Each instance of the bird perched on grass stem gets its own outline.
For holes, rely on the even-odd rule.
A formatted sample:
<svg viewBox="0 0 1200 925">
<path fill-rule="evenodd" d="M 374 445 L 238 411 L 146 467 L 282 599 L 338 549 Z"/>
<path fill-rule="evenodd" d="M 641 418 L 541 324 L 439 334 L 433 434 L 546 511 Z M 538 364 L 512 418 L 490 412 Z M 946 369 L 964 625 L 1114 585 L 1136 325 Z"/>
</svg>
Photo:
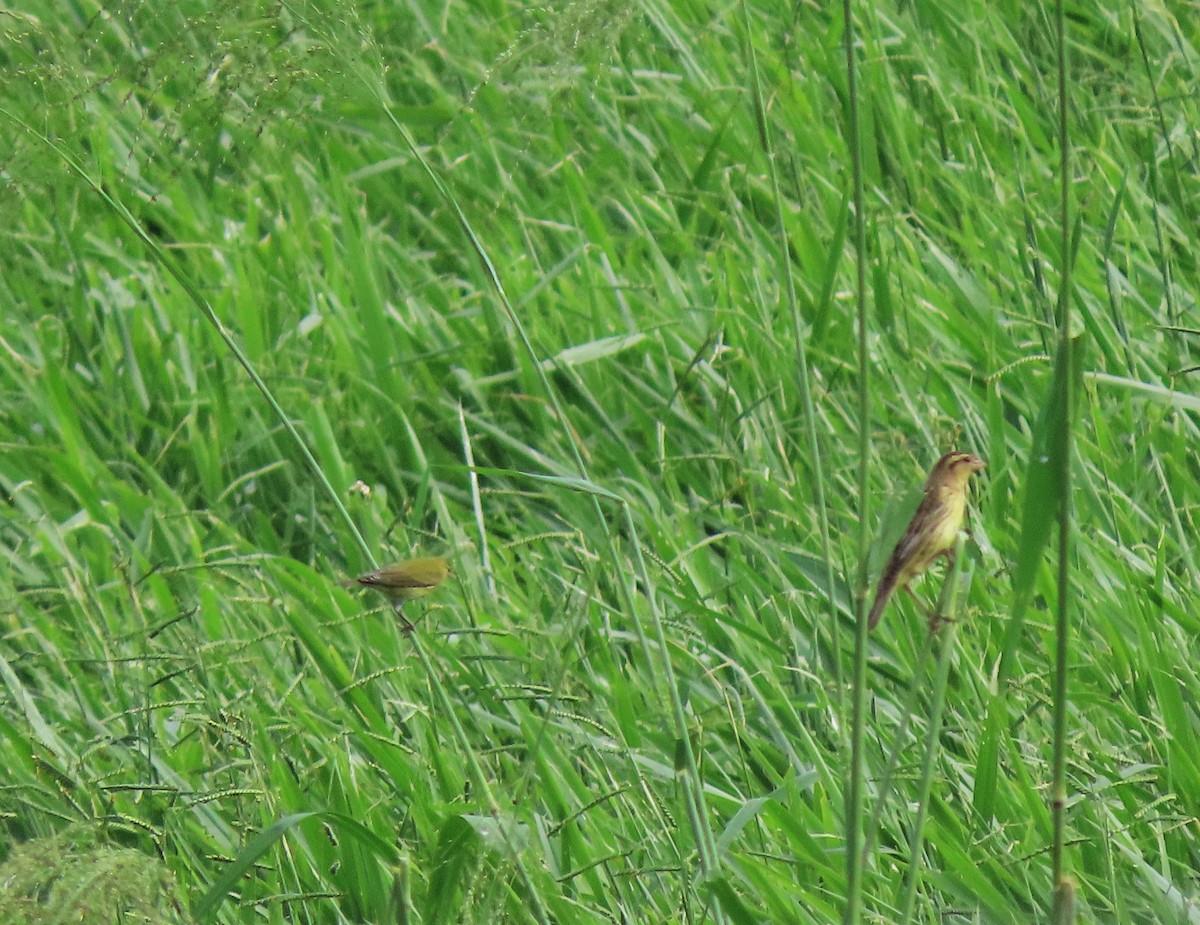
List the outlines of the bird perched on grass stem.
<svg viewBox="0 0 1200 925">
<path fill-rule="evenodd" d="M 888 601 L 897 588 L 908 589 L 909 582 L 925 572 L 939 556 L 950 556 L 964 518 L 968 483 L 971 476 L 987 466 L 983 460 L 969 453 L 951 452 L 942 456 L 933 467 L 924 485 L 924 497 L 884 568 L 868 618 L 868 628 L 873 629 L 878 623 Z"/>
<path fill-rule="evenodd" d="M 433 556 L 411 559 L 385 566 L 357 577 L 352 584 L 377 590 L 384 594 L 392 603 L 406 630 L 411 630 L 412 626 L 402 614 L 403 603 L 426 596 L 443 583 L 451 574 L 450 564 L 444 556 Z"/>
</svg>

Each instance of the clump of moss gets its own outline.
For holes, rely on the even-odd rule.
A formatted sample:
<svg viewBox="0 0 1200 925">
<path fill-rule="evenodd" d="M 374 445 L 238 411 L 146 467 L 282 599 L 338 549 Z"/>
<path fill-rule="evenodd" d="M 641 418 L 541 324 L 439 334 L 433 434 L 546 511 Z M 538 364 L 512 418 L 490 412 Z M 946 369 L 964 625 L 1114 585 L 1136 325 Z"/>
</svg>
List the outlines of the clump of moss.
<svg viewBox="0 0 1200 925">
<path fill-rule="evenodd" d="M 0 868 L 0 921 L 9 925 L 46 925 L 53 922 L 70 922 L 82 925 L 112 925 L 115 921 L 128 925 L 183 925 L 186 921 L 170 873 L 159 861 L 135 850 L 104 845 L 93 828 L 73 827 L 52 837 L 37 839 L 15 846 Z"/>
</svg>

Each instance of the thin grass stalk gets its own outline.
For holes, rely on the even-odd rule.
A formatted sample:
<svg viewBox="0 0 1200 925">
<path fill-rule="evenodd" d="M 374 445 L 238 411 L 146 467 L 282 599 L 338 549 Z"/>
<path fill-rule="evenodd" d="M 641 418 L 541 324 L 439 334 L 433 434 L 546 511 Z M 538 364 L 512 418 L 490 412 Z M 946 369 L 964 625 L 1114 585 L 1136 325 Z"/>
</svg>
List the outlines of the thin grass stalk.
<svg viewBox="0 0 1200 925">
<path fill-rule="evenodd" d="M 466 424 L 463 406 L 460 401 L 458 408 L 458 413 L 464 458 L 467 469 L 474 517 L 481 560 L 481 566 L 487 592 L 494 599 L 496 595 L 495 579 L 492 572 L 486 526 L 482 506 L 478 472 L 476 471 L 470 434 Z"/>
<path fill-rule="evenodd" d="M 1150 201 L 1150 213 L 1154 228 L 1156 245 L 1163 282 L 1163 295 L 1166 303 L 1168 324 L 1175 324 L 1179 318 L 1176 302 L 1173 292 L 1173 275 L 1168 250 L 1164 237 L 1160 212 L 1160 197 L 1158 189 L 1158 171 L 1156 159 L 1152 158 L 1148 162 L 1151 192 Z M 1137 4 L 1131 4 L 1134 32 L 1146 76 L 1161 139 L 1167 152 L 1168 163 L 1174 168 L 1177 163 L 1172 138 L 1157 90 L 1157 83 L 1143 36 Z M 1180 182 L 1178 169 L 1172 169 L 1171 173 L 1177 203 L 1183 203 L 1187 201 Z"/>
<path fill-rule="evenodd" d="M 709 826 L 704 812 L 703 787 L 688 733 L 686 717 L 669 654 L 669 649 L 654 595 L 655 584 L 650 580 L 640 542 L 631 544 L 636 568 L 641 579 L 648 604 L 657 641 L 663 656 L 663 666 L 671 701 L 673 720 L 676 726 L 685 760 L 684 790 L 686 798 L 685 805 L 689 812 L 697 842 L 697 848 L 706 881 L 716 871 L 719 861 L 715 837 Z M 632 538 L 637 535 L 629 504 L 622 503 L 626 528 Z M 714 908 L 714 918 L 723 923 L 724 916 L 718 903 Z"/>
<path fill-rule="evenodd" d="M 912 670 L 912 679 L 904 704 L 900 724 L 894 735 L 885 770 L 877 785 L 872 799 L 873 807 L 865 832 L 861 849 L 862 863 L 866 866 L 873 850 L 879 827 L 891 790 L 892 781 L 911 726 L 911 722 L 916 710 L 917 699 L 922 685 L 921 680 L 926 664 L 933 649 L 934 634 L 925 634 L 924 642 Z M 945 589 L 952 577 L 952 572 L 948 570 L 947 580 L 943 585 L 942 597 L 946 596 Z M 939 613 L 944 612 L 939 602 Z"/>
<path fill-rule="evenodd" d="M 684 790 L 686 807 L 693 830 L 703 876 L 706 881 L 715 874 L 719 866 L 716 838 L 708 823 L 703 804 L 703 789 L 698 765 L 688 732 L 685 713 L 670 661 L 670 650 L 665 644 L 665 634 L 655 598 L 649 591 L 653 586 L 645 567 L 640 541 L 627 503 L 621 502 L 641 580 L 647 591 L 646 598 L 656 636 L 677 736 L 684 759 L 684 769 L 687 780 Z M 552 386 L 529 336 L 506 291 L 493 262 L 456 199 L 424 155 L 407 129 L 380 94 L 378 99 L 383 111 L 454 216 L 460 228 L 482 265 L 507 317 L 514 328 L 565 437 L 580 477 L 590 481 L 586 464 L 556 391 Z M 637 614 L 632 591 L 627 583 L 619 582 L 624 602 L 644 651 L 651 652 L 651 647 Z M 598 498 L 590 492 L 598 523 L 603 531 L 611 560 L 617 563 L 616 541 Z M 725 917 L 717 904 L 713 910 L 715 922 L 724 923 Z M 649 664 L 654 675 L 652 660 Z"/>
<path fill-rule="evenodd" d="M 810 381 L 805 324 L 798 305 L 776 158 L 764 103 L 755 47 L 752 40 L 747 3 L 742 0 L 742 12 L 750 63 L 753 98 L 759 129 L 759 135 L 768 163 L 788 310 L 791 316 L 796 350 L 799 388 L 806 421 L 805 433 L 808 443 L 809 467 L 813 480 L 813 499 L 817 510 L 819 534 L 825 569 L 825 588 L 829 609 L 829 626 L 833 639 L 833 652 L 840 652 L 836 601 L 834 591 L 834 573 L 830 539 L 829 520 L 825 495 L 822 457 L 816 423 L 816 416 Z M 833 662 L 834 685 L 837 691 L 839 713 L 844 715 L 841 658 L 834 657 Z M 792 665 L 799 664 L 793 645 Z"/>
<path fill-rule="evenodd" d="M 964 539 L 961 533 L 955 545 L 953 565 L 948 571 L 947 580 L 943 588 L 944 606 L 939 602 L 938 613 L 949 614 L 949 621 L 937 635 L 932 630 L 928 636 L 941 635 L 941 643 L 932 693 L 933 697 L 926 736 L 921 776 L 918 788 L 917 811 L 910 836 L 908 864 L 900 907 L 899 925 L 911 923 L 920 879 L 925 824 L 928 816 L 929 800 L 936 761 L 950 665 L 958 623 L 959 602 L 962 590 L 969 579 L 969 573 L 964 572 Z"/>
<path fill-rule="evenodd" d="M 410 863 L 407 856 L 402 856 L 393 868 L 393 882 L 389 906 L 396 925 L 410 925 L 413 906 L 411 892 Z"/>
<path fill-rule="evenodd" d="M 1075 919 L 1075 884 L 1073 878 L 1066 876 L 1057 885 L 1054 892 L 1054 904 L 1052 914 L 1052 921 L 1056 923 L 1072 923 Z"/>
<path fill-rule="evenodd" d="M 1151 97 L 1152 105 L 1160 136 L 1167 153 L 1167 163 L 1171 166 L 1170 175 L 1177 204 L 1187 202 L 1188 198 L 1184 192 L 1178 168 L 1179 161 L 1176 156 L 1175 147 L 1158 90 L 1158 81 L 1143 34 L 1139 9 L 1136 4 L 1131 4 L 1134 34 L 1146 78 L 1146 87 Z M 1161 233 L 1157 242 L 1164 262 L 1164 295 L 1168 308 L 1168 319 L 1176 319 L 1176 308 L 1172 295 L 1169 276 L 1165 271 L 1169 269 L 1166 263 L 1166 252 L 1162 250 Z M 1162 232 L 1157 222 L 1158 213 L 1155 208 L 1156 232 Z M 1158 200 L 1157 196 L 1152 200 L 1157 204 Z"/>
<path fill-rule="evenodd" d="M 1071 522 L 1071 464 L 1074 418 L 1074 340 L 1071 335 L 1072 262 L 1070 193 L 1071 175 L 1070 139 L 1068 128 L 1068 66 L 1064 2 L 1056 0 L 1056 29 L 1058 49 L 1058 126 L 1060 153 L 1060 209 L 1062 270 L 1059 297 L 1059 330 L 1062 354 L 1066 364 L 1065 452 L 1061 454 L 1060 494 L 1058 511 L 1059 529 L 1055 639 L 1055 668 L 1052 739 L 1053 743 L 1051 802 L 1052 806 L 1052 903 L 1055 924 L 1064 925 L 1070 921 L 1072 904 L 1061 902 L 1065 874 L 1066 744 L 1067 687 L 1069 648 Z"/>
<path fill-rule="evenodd" d="M 854 206 L 854 235 L 856 270 L 856 301 L 858 336 L 858 396 L 859 438 L 858 499 L 859 519 L 858 542 L 859 564 L 855 587 L 856 631 L 852 691 L 850 770 L 845 812 L 847 893 L 843 922 L 847 925 L 857 925 L 861 915 L 863 867 L 861 849 L 864 823 L 865 743 L 867 663 L 867 613 L 869 533 L 869 496 L 868 487 L 870 439 L 870 371 L 867 334 L 865 204 L 860 139 L 853 0 L 843 0 L 848 100 L 848 126 L 847 139 L 851 158 Z"/>
</svg>

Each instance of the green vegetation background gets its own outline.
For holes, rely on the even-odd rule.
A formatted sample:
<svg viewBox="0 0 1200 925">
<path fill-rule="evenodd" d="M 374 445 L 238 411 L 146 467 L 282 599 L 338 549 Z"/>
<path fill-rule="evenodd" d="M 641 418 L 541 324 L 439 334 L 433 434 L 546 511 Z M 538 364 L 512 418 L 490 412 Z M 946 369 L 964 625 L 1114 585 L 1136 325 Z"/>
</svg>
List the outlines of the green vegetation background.
<svg viewBox="0 0 1200 925">
<path fill-rule="evenodd" d="M 0 542 L 0 844 L 12 863 L 54 864 L 12 846 L 65 831 L 86 833 L 64 857 L 101 877 L 141 851 L 158 912 L 133 903 L 121 921 L 166 920 L 168 907 L 214 922 L 836 922 L 844 904 L 853 576 L 858 568 L 858 391 L 841 12 L 828 5 L 571 2 L 542 9 L 482 0 L 466 4 L 15 2 L 0 8 Z M 1035 922 L 1049 907 L 1050 560 L 1001 677 L 1031 435 L 1049 396 L 1060 247 L 1053 32 L 1047 7 L 1019 2 L 878 2 L 858 8 L 871 322 L 870 535 L 894 531 L 928 464 L 953 445 L 989 459 L 973 503 L 973 578 L 954 644 L 921 857 L 908 854 L 930 695 L 923 617 L 908 599 L 894 603 L 870 644 L 869 811 L 882 810 L 865 882 L 867 920 L 893 923 L 907 872 L 919 873 L 916 922 Z M 1075 273 L 1082 373 L 1075 470 L 1068 853 L 1082 922 L 1200 922 L 1199 661 L 1195 345 L 1200 164 L 1195 6 L 1134 2 L 1114 8 L 1070 5 Z M 386 610 L 337 586 L 370 563 L 258 391 L 163 261 L 121 218 L 122 206 L 209 302 L 296 426 L 379 559 L 446 550 L 456 571 L 407 639 Z M 533 350 L 524 345 L 451 205 L 456 203 L 492 262 Z M 28 890 L 3 899 L 11 921 L 51 921 L 50 892 Z M 108 901 L 87 877 L 62 880 L 54 902 Z M 804 415 L 797 337 L 806 345 L 815 418 Z M 894 745 L 901 755 L 891 798 L 872 800 Z M 827 549 L 818 530 L 817 473 L 832 535 Z M 425 173 L 398 125 L 409 132 L 451 199 Z"/>
</svg>

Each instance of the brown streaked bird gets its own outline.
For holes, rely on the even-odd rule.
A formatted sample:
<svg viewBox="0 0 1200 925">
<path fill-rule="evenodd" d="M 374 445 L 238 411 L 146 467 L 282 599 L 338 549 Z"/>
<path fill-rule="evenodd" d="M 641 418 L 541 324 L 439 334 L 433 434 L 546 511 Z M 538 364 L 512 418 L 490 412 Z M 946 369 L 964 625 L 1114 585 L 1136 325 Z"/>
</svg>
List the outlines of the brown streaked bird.
<svg viewBox="0 0 1200 925">
<path fill-rule="evenodd" d="M 987 466 L 982 459 L 969 453 L 951 452 L 942 456 L 933 467 L 924 485 L 924 496 L 902 537 L 895 547 L 882 573 L 868 619 L 868 628 L 873 629 L 878 623 L 889 599 L 898 588 L 908 589 L 909 583 L 928 569 L 939 556 L 950 557 L 965 515 L 968 483 L 971 476 Z"/>
</svg>

